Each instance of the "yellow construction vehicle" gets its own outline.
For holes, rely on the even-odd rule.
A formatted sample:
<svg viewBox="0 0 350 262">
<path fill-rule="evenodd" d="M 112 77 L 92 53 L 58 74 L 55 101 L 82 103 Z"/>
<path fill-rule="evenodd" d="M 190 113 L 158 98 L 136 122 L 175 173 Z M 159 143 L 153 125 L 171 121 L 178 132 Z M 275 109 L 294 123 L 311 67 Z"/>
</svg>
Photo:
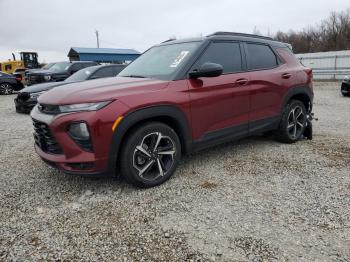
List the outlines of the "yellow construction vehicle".
<svg viewBox="0 0 350 262">
<path fill-rule="evenodd" d="M 20 56 L 21 58 L 20 60 L 16 60 L 16 58 L 14 54 L 12 52 L 13 60 L 3 61 L 5 62 L 0 62 L 0 71 L 11 74 L 15 72 L 18 69 L 31 69 L 40 68 L 40 64 L 38 62 L 38 54 L 35 52 L 20 52 Z"/>
</svg>

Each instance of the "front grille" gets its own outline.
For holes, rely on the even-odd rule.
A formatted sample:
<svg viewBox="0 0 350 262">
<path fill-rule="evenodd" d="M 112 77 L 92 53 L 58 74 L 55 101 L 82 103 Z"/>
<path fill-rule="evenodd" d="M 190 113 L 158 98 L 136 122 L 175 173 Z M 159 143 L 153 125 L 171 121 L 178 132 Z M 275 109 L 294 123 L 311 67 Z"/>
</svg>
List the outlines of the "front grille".
<svg viewBox="0 0 350 262">
<path fill-rule="evenodd" d="M 27 81 L 31 84 L 40 83 L 44 82 L 43 76 L 39 75 L 34 75 L 28 74 L 27 77 Z"/>
<path fill-rule="evenodd" d="M 18 92 L 17 100 L 21 102 L 26 102 L 28 99 L 29 101 L 30 95 L 31 94 L 24 92 L 20 92 L 19 94 Z"/>
<path fill-rule="evenodd" d="M 49 128 L 48 125 L 42 122 L 32 119 L 33 120 L 35 144 L 42 150 L 47 153 L 56 154 L 61 154 L 64 152 L 63 151 L 52 134 L 51 133 Z"/>
</svg>

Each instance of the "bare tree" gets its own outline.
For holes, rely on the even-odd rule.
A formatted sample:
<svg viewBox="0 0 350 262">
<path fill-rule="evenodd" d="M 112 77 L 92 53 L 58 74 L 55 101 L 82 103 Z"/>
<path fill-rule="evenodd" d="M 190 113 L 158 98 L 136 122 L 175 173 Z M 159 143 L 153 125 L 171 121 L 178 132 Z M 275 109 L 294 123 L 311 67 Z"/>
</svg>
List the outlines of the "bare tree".
<svg viewBox="0 0 350 262">
<path fill-rule="evenodd" d="M 350 49 L 350 9 L 338 13 L 332 12 L 328 18 L 322 21 L 321 21 L 320 25 L 314 26 L 315 27 L 310 26 L 298 32 L 292 31 L 292 30 L 286 33 L 279 31 L 274 35 L 274 39 L 292 44 L 295 53 L 323 52 L 328 51 L 334 51 Z"/>
</svg>

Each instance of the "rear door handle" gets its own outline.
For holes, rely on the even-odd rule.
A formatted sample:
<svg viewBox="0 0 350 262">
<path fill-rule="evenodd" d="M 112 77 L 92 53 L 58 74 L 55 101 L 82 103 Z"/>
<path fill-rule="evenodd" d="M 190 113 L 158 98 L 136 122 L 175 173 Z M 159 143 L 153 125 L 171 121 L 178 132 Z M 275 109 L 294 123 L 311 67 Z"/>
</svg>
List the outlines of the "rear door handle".
<svg viewBox="0 0 350 262">
<path fill-rule="evenodd" d="M 282 73 L 282 78 L 285 79 L 289 79 L 292 75 L 289 73 L 284 73 L 283 75 Z"/>
<path fill-rule="evenodd" d="M 247 84 L 248 83 L 248 79 L 243 78 L 241 79 L 236 80 L 236 82 L 235 83 L 241 86 L 243 86 Z"/>
</svg>

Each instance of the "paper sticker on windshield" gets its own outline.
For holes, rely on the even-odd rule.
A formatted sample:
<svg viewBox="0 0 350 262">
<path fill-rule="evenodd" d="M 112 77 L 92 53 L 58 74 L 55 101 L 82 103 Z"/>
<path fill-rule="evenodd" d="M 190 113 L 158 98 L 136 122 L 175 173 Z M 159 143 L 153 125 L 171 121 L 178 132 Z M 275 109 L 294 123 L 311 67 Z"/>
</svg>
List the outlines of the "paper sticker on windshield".
<svg viewBox="0 0 350 262">
<path fill-rule="evenodd" d="M 170 66 L 171 67 L 177 67 L 187 55 L 188 55 L 189 51 L 181 51 L 181 52 L 178 56 Z"/>
</svg>

